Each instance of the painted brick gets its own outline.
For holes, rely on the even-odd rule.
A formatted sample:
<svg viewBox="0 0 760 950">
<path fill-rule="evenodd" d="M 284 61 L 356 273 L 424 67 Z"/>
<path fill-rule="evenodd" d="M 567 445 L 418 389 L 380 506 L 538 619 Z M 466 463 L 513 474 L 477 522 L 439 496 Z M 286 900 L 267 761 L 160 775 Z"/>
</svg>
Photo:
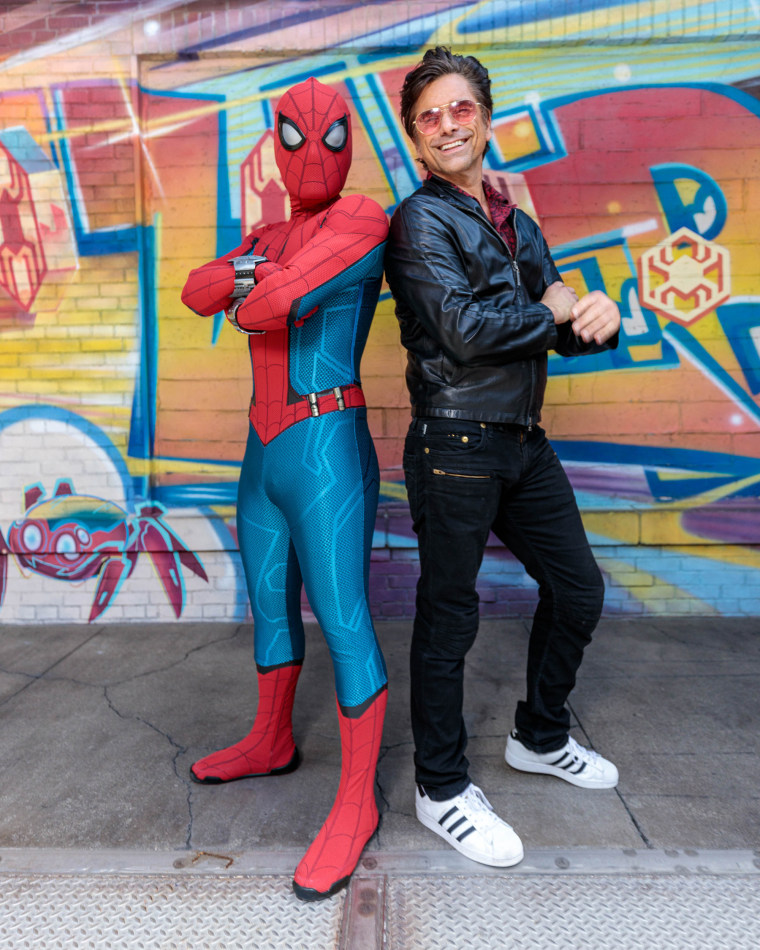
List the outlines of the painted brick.
<svg viewBox="0 0 760 950">
<path fill-rule="evenodd" d="M 4 54 L 11 55 L 90 23 L 122 23 L 100 42 L 58 53 L 7 74 L 0 108 L 6 125 L 26 125 L 45 151 L 50 147 L 38 102 L 50 103 L 53 84 L 63 97 L 87 230 L 134 226 L 142 212 L 155 226 L 159 261 L 134 252 L 105 255 L 70 252 L 79 269 L 45 284 L 32 330 L 6 330 L 0 292 L 0 499 L 19 514 L 19 483 L 34 480 L 38 466 L 2 426 L 2 410 L 50 405 L 96 427 L 125 458 L 137 373 L 145 275 L 150 272 L 158 286 L 155 350 L 144 368 L 157 374 L 156 453 L 180 458 L 240 461 L 245 436 L 246 368 L 225 324 L 215 350 L 210 348 L 211 322 L 190 327 L 178 296 L 189 265 L 217 253 L 217 148 L 216 120 L 201 117 L 176 131 L 140 142 L 116 137 L 131 128 L 115 78 L 149 87 L 146 77 L 172 91 L 216 77 L 222 89 L 226 55 L 276 63 L 278 55 L 314 61 L 315 50 L 346 43 L 360 56 L 364 37 L 387 27 L 400 36 L 413 17 L 426 16 L 438 39 L 500 63 L 501 33 L 459 34 L 446 4 L 416 2 L 354 7 L 283 28 L 273 6 L 197 1 L 157 14 L 162 31 L 148 38 L 128 1 L 37 5 L 39 18 L 29 26 L 22 10 L 0 13 L 0 30 Z M 557 246 L 654 219 L 655 228 L 628 238 L 629 261 L 618 245 L 598 254 L 607 291 L 616 296 L 641 252 L 666 235 L 663 207 L 651 183 L 650 165 L 680 160 L 717 178 L 730 215 L 717 240 L 730 248 L 734 296 L 751 297 L 756 290 L 760 175 L 760 124 L 731 87 L 721 96 L 722 73 L 715 73 L 715 26 L 689 0 L 683 10 L 667 11 L 656 20 L 630 5 L 611 9 L 604 18 L 559 15 L 539 28 L 551 39 L 551 58 L 541 67 L 544 46 L 529 48 L 538 28 L 530 19 L 507 34 L 525 47 L 512 52 L 540 78 L 547 68 L 562 106 L 549 118 L 569 155 L 506 176 L 534 206 L 552 244 Z M 741 463 L 760 458 L 760 435 L 753 416 L 726 399 L 720 383 L 680 357 L 666 369 L 644 366 L 665 353 L 660 342 L 637 346 L 633 335 L 626 340 L 637 368 L 606 373 L 577 372 L 571 360 L 549 382 L 545 420 L 555 439 L 639 447 L 642 460 L 663 449 L 706 454 L 719 469 L 718 452 Z M 756 547 L 728 545 L 709 539 L 684 531 L 679 513 L 654 503 L 652 511 L 598 507 L 582 514 L 609 582 L 605 614 L 688 613 L 705 607 L 684 585 L 719 603 L 721 612 L 757 611 L 758 592 L 750 580 L 760 564 Z M 362 370 L 383 479 L 398 481 L 409 406 L 392 300 L 379 305 Z M 668 91 L 597 87 L 587 96 L 563 93 L 555 62 L 564 63 L 574 91 L 583 87 L 588 48 L 572 32 L 586 24 L 595 42 L 627 35 L 625 57 L 634 62 L 641 49 Z M 419 564 L 406 510 L 388 507 L 378 517 L 376 542 L 387 545 L 387 534 L 408 539 L 408 549 L 377 548 L 372 553 L 372 589 L 403 595 L 413 590 Z M 484 616 L 530 615 L 536 596 L 519 565 L 491 538 L 481 581 Z M 105 621 L 171 618 L 160 585 L 134 576 L 134 588 L 106 612 Z M 186 609 L 204 618 L 246 610 L 238 558 L 230 580 L 194 590 Z M 142 72 L 141 53 L 168 53 L 252 26 L 265 30 L 250 40 L 223 43 L 213 57 Z M 34 590 L 35 604 L 55 603 L 59 618 L 86 623 L 93 583 L 68 604 L 69 586 L 36 578 L 16 583 Z M 688 330 L 744 392 L 750 391 L 719 321 L 708 315 Z M 350 188 L 370 193 L 387 208 L 390 200 L 371 149 L 358 126 Z M 77 438 L 63 445 L 51 426 L 46 450 L 80 481 L 92 467 Z M 375 79 L 395 101 L 402 76 L 415 59 L 396 52 L 391 68 L 379 59 Z M 702 42 L 701 89 L 669 80 L 688 67 L 694 42 Z M 168 128 L 173 120 L 169 104 L 143 91 L 141 103 Z M 375 605 L 383 616 L 412 617 L 413 603 L 387 600 Z M 746 569 L 735 582 L 717 585 L 709 576 L 734 563 Z M 32 623 L 42 615 L 15 599 L 11 617 Z M 72 210 L 67 181 L 60 173 L 62 202 L 48 182 L 50 201 Z M 237 159 L 232 138 L 228 173 L 235 215 Z M 755 497 L 747 500 L 748 524 L 756 515 Z M 228 133 L 245 109 L 229 112 Z M 160 181 L 151 178 L 147 156 L 158 168 Z M 332 54 L 320 51 L 319 63 L 330 66 Z M 638 469 L 634 487 L 640 492 L 644 476 Z M 37 432 L 31 415 L 24 432 Z M 720 23 L 731 34 L 731 14 Z M 704 579 L 693 563 L 704 560 Z"/>
<path fill-rule="evenodd" d="M 417 576 L 411 575 L 391 575 L 388 579 L 388 584 L 391 589 L 403 588 L 408 589 L 416 589 L 417 583 Z"/>
<path fill-rule="evenodd" d="M 388 603 L 381 606 L 379 613 L 379 617 L 387 619 L 398 619 L 412 617 L 413 613 L 406 604 L 398 603 Z"/>
<path fill-rule="evenodd" d="M 390 551 L 386 549 L 381 551 L 373 551 L 371 559 L 370 570 L 370 578 L 372 579 L 396 575 L 400 574 L 407 565 L 390 559 Z M 384 553 L 388 555 L 388 560 L 382 561 L 376 560 L 376 555 Z"/>
</svg>

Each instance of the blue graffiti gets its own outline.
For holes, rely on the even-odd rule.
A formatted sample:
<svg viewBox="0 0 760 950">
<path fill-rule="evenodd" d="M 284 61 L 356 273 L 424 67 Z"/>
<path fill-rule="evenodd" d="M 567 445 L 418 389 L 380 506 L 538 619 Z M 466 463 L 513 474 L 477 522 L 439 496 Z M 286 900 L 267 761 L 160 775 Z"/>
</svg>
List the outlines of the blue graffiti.
<svg viewBox="0 0 760 950">
<path fill-rule="evenodd" d="M 733 350 L 750 391 L 754 395 L 760 394 L 760 298 L 752 299 L 735 299 L 725 305 L 718 308 L 716 312 L 724 333 Z"/>
<path fill-rule="evenodd" d="M 720 187 L 709 174 L 693 166 L 677 163 L 666 163 L 650 167 L 650 171 L 664 215 L 672 234 L 684 226 L 708 240 L 714 239 L 722 230 L 726 222 L 728 211 L 726 199 Z M 683 198 L 683 186 L 692 191 L 696 185 L 696 191 L 690 200 Z"/>
</svg>

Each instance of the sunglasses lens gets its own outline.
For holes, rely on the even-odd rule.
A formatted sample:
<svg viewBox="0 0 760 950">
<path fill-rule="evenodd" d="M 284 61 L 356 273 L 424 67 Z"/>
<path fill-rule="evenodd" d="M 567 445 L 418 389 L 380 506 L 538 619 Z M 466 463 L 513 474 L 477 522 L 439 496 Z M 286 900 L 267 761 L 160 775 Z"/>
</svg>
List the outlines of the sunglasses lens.
<svg viewBox="0 0 760 950">
<path fill-rule="evenodd" d="M 425 111 L 419 114 L 416 119 L 416 123 L 417 127 L 422 134 L 432 134 L 438 129 L 441 119 L 441 110 L 436 108 Z"/>
<path fill-rule="evenodd" d="M 461 100 L 450 105 L 450 111 L 453 119 L 458 123 L 468 123 L 472 121 L 475 116 L 477 107 L 475 102 L 471 100 Z"/>
<path fill-rule="evenodd" d="M 441 107 L 435 107 L 420 113 L 416 118 L 415 123 L 421 134 L 428 135 L 433 134 L 438 131 L 444 110 L 448 112 L 455 123 L 460 124 L 466 124 L 471 122 L 475 119 L 477 111 L 477 103 L 467 99 L 453 102 Z"/>
</svg>

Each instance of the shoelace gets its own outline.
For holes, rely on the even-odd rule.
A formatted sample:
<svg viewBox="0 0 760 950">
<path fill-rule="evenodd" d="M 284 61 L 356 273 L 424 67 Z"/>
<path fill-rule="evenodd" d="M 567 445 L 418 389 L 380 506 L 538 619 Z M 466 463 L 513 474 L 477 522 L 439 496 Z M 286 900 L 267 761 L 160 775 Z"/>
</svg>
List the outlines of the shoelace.
<svg viewBox="0 0 760 950">
<path fill-rule="evenodd" d="M 469 805 L 474 813 L 470 818 L 471 821 L 475 819 L 480 819 L 483 825 L 496 825 L 501 826 L 505 823 L 498 816 L 480 788 L 472 785 L 466 791 L 464 795 L 464 804 Z"/>
<path fill-rule="evenodd" d="M 602 757 L 597 752 L 579 745 L 572 737 L 568 737 L 568 746 L 571 753 L 574 757 L 583 761 L 590 765 L 595 766 Z"/>
</svg>

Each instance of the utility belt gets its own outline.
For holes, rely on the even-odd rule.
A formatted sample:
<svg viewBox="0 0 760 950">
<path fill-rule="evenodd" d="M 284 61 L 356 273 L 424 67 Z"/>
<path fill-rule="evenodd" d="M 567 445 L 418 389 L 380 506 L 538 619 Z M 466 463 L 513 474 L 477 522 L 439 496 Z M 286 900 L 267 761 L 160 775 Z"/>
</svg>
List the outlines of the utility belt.
<svg viewBox="0 0 760 950">
<path fill-rule="evenodd" d="M 336 387 L 317 392 L 308 393 L 302 398 L 306 400 L 309 410 L 309 414 L 313 417 L 317 417 L 326 413 L 337 411 L 343 411 L 348 408 L 362 407 L 366 405 L 364 394 L 358 384 L 352 384 Z"/>
</svg>

